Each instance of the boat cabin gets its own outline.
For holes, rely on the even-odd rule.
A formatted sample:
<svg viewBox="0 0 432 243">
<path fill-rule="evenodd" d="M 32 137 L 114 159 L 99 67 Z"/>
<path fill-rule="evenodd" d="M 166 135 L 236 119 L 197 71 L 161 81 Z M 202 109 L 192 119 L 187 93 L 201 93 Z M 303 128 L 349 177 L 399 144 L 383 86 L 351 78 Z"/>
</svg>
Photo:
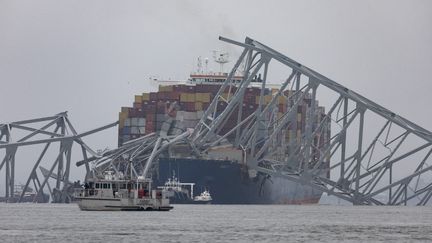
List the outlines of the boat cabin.
<svg viewBox="0 0 432 243">
<path fill-rule="evenodd" d="M 84 185 L 84 189 L 81 189 L 78 195 L 80 197 L 110 198 L 162 198 L 162 190 L 151 190 L 151 180 L 138 179 L 136 180 L 109 180 L 99 179 L 97 180 L 91 180 L 87 181 Z"/>
</svg>

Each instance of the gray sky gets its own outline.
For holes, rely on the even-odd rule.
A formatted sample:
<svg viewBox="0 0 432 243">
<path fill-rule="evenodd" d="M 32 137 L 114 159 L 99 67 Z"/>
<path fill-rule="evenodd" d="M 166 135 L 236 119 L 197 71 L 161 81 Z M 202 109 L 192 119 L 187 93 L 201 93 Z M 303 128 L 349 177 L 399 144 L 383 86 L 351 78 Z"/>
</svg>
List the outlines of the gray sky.
<svg viewBox="0 0 432 243">
<path fill-rule="evenodd" d="M 432 131 L 432 116 L 429 109 L 432 86 L 429 72 L 432 68 L 432 1 L 426 1 L 190 1 L 68 1 L 0 1 L 0 123 L 55 114 L 62 111 L 69 111 L 69 115 L 78 131 L 85 131 L 115 121 L 121 106 L 131 106 L 134 95 L 151 90 L 153 85 L 147 79 L 152 76 L 175 79 L 186 79 L 194 68 L 196 56 L 211 56 L 211 50 L 224 49 L 235 55 L 237 51 L 216 39 L 221 35 L 242 41 L 246 35 L 266 44 L 426 128 Z M 88 140 L 94 146 L 116 146 L 117 130 L 113 129 L 101 136 Z M 24 170 L 21 164 L 18 172 Z"/>
</svg>

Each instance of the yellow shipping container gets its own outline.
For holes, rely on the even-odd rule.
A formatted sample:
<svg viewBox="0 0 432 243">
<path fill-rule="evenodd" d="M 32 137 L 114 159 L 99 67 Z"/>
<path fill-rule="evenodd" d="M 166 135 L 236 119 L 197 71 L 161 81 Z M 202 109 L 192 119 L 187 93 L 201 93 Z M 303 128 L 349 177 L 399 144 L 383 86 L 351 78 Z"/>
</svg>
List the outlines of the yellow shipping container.
<svg viewBox="0 0 432 243">
<path fill-rule="evenodd" d="M 137 103 L 141 103 L 142 101 L 143 100 L 141 95 L 135 95 L 135 102 Z"/>
<path fill-rule="evenodd" d="M 210 102 L 210 93 L 195 93 L 195 100 L 198 102 Z"/>
<path fill-rule="evenodd" d="M 165 86 L 163 85 L 159 85 L 159 91 L 164 92 L 172 92 L 173 90 L 173 86 L 169 85 Z"/>
<path fill-rule="evenodd" d="M 126 112 L 119 112 L 119 128 L 123 128 L 124 127 L 124 123 L 125 121 L 128 117 L 128 113 Z"/>
<path fill-rule="evenodd" d="M 202 93 L 201 96 L 201 102 L 205 102 L 206 103 L 210 102 L 211 94 L 209 93 Z"/>
<path fill-rule="evenodd" d="M 195 102 L 196 101 L 195 98 L 195 94 L 187 94 L 187 99 L 188 101 L 186 102 Z"/>
<path fill-rule="evenodd" d="M 150 94 L 148 93 L 143 93 L 142 96 L 142 100 L 145 101 L 149 101 L 150 99 Z"/>
<path fill-rule="evenodd" d="M 285 104 L 286 102 L 286 98 L 284 96 L 280 96 L 278 97 L 279 103 L 280 104 Z"/>
<path fill-rule="evenodd" d="M 272 96 L 270 95 L 266 95 L 265 97 L 264 95 L 263 104 L 264 105 L 266 105 L 270 103 L 272 99 Z M 256 104 L 258 105 L 260 100 L 260 96 L 256 96 Z"/>
<path fill-rule="evenodd" d="M 189 102 L 188 99 L 188 94 L 186 93 L 181 93 L 180 96 L 180 102 Z"/>
</svg>

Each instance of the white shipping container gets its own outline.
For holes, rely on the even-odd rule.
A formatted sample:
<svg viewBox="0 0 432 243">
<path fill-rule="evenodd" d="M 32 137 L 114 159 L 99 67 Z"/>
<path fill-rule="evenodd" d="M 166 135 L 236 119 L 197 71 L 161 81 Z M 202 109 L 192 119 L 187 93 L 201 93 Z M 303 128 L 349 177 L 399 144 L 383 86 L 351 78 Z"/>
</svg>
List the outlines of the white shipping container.
<svg viewBox="0 0 432 243">
<path fill-rule="evenodd" d="M 138 128 L 139 127 L 134 126 L 132 127 L 131 128 L 131 134 L 140 134 L 140 132 Z"/>
<path fill-rule="evenodd" d="M 183 121 L 184 119 L 184 111 L 178 111 L 176 115 L 176 121 Z"/>
<path fill-rule="evenodd" d="M 138 118 L 131 118 L 131 126 L 138 126 Z"/>
<path fill-rule="evenodd" d="M 124 126 L 131 126 L 131 118 L 128 118 L 126 119 L 125 120 Z"/>
<path fill-rule="evenodd" d="M 184 119 L 187 120 L 196 120 L 197 118 L 197 113 L 195 112 L 184 112 Z"/>
<path fill-rule="evenodd" d="M 138 118 L 138 126 L 140 127 L 145 126 L 146 121 L 145 118 Z"/>
</svg>

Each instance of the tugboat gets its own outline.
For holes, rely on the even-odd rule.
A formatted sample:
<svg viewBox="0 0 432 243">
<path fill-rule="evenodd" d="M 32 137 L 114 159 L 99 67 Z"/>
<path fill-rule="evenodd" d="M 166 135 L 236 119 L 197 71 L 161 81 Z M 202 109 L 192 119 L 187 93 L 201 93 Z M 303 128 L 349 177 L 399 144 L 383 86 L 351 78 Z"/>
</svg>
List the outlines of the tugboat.
<svg viewBox="0 0 432 243">
<path fill-rule="evenodd" d="M 186 183 L 180 182 L 178 178 L 177 178 L 173 174 L 172 178 L 168 178 L 168 179 L 163 186 L 159 186 L 158 189 L 161 189 L 170 198 L 170 202 L 174 204 L 193 204 L 194 202 L 194 195 L 193 197 L 194 187 L 195 183 Z M 189 190 L 186 188 L 190 188 Z"/>
<path fill-rule="evenodd" d="M 198 196 L 195 196 L 194 201 L 195 204 L 210 204 L 212 200 L 212 198 L 209 191 L 206 190 L 203 192 Z"/>
<path fill-rule="evenodd" d="M 162 190 L 152 190 L 151 185 L 152 181 L 141 176 L 140 176 L 135 179 L 125 179 L 122 175 L 118 176 L 115 176 L 111 173 L 106 173 L 103 179 L 95 178 L 88 179 L 83 188 L 75 192 L 75 199 L 77 200 L 79 208 L 84 211 L 159 211 L 168 211 L 173 208 L 170 204 L 166 193 Z"/>
</svg>

